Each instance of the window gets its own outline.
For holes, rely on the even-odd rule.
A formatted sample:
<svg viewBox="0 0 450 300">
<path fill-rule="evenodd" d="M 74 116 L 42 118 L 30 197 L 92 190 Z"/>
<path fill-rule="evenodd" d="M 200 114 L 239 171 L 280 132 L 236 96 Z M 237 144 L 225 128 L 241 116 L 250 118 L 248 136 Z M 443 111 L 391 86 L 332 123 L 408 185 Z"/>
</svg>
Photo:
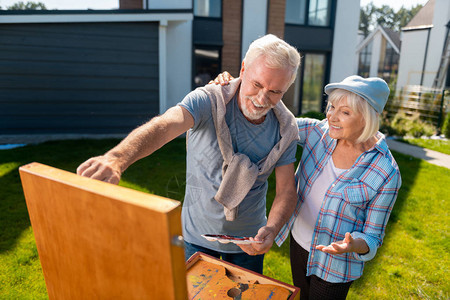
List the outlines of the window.
<svg viewBox="0 0 450 300">
<path fill-rule="evenodd" d="M 302 53 L 303 60 L 295 81 L 284 95 L 283 101 L 287 107 L 294 115 L 303 114 L 311 111 L 322 112 L 323 92 L 325 74 L 326 64 L 326 54 Z"/>
<path fill-rule="evenodd" d="M 195 74 L 194 79 L 195 83 L 195 87 L 203 86 L 209 83 L 210 80 L 215 78 L 219 74 L 220 70 L 220 51 L 217 49 L 209 49 L 196 47 L 194 51 L 195 63 Z"/>
<path fill-rule="evenodd" d="M 367 46 L 363 48 L 359 55 L 358 71 L 358 75 L 362 76 L 363 77 L 369 77 L 370 75 L 370 69 L 372 50 L 372 40 Z"/>
<path fill-rule="evenodd" d="M 220 18 L 221 16 L 221 9 L 222 1 L 220 0 L 194 0 L 194 15 L 198 17 L 211 17 Z"/>
<path fill-rule="evenodd" d="M 286 0 L 285 22 L 291 24 L 304 25 L 321 26 L 325 26 L 325 27 L 330 25 L 330 20 L 331 0 Z"/>
<path fill-rule="evenodd" d="M 302 97 L 302 101 L 301 114 L 306 113 L 312 111 L 318 112 L 322 112 L 322 99 L 324 83 L 324 78 L 326 57 L 322 54 L 306 54 L 304 60 L 303 88 Z"/>
<path fill-rule="evenodd" d="M 286 3 L 285 22 L 288 23 L 297 24 L 301 25 L 305 24 L 306 14 L 306 0 L 301 0 L 293 1 L 287 0 Z"/>
<path fill-rule="evenodd" d="M 322 26 L 328 26 L 330 22 L 330 0 L 310 0 L 309 10 L 308 23 L 309 25 Z"/>
<path fill-rule="evenodd" d="M 386 38 L 382 37 L 379 65 L 378 68 L 378 77 L 383 78 L 388 84 L 391 80 L 396 78 L 398 69 L 399 55 L 394 49 L 391 44 L 387 42 Z"/>
</svg>

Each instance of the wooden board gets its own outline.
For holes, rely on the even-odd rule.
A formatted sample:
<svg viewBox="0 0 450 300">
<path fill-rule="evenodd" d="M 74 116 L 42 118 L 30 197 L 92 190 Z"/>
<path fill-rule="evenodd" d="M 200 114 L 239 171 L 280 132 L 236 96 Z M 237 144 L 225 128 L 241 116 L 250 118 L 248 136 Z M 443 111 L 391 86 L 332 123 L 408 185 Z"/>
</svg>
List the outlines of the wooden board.
<svg viewBox="0 0 450 300">
<path fill-rule="evenodd" d="M 79 176 L 75 174 L 33 162 L 19 169 L 29 214 L 50 299 L 187 299 L 186 268 L 183 249 L 170 243 L 172 238 L 181 235 L 181 207 L 179 202 Z"/>
<path fill-rule="evenodd" d="M 196 252 L 187 262 L 187 277 L 188 299 L 192 300 L 197 299 L 223 299 L 260 300 L 269 299 L 274 300 L 299 299 L 300 295 L 299 288 L 276 280 L 215 258 L 200 252 Z"/>
</svg>

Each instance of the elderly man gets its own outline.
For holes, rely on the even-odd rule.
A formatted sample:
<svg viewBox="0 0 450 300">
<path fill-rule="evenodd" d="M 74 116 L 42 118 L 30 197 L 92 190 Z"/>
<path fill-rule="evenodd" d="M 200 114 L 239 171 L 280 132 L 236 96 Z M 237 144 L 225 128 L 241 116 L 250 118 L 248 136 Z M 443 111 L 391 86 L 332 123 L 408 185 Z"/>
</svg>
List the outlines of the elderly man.
<svg viewBox="0 0 450 300">
<path fill-rule="evenodd" d="M 277 234 L 292 213 L 297 199 L 294 180 L 294 165 L 298 132 L 294 117 L 280 100 L 295 79 L 300 61 L 299 53 L 284 41 L 272 35 L 267 35 L 252 42 L 242 63 L 240 78 L 234 79 L 229 86 L 210 85 L 191 92 L 176 106 L 133 131 L 119 144 L 102 156 L 91 158 L 79 166 L 77 174 L 117 184 L 122 173 L 134 162 L 149 155 L 179 135 L 188 131 L 186 189 L 182 212 L 182 220 L 186 260 L 198 250 L 262 274 L 264 254 L 270 249 Z M 203 234 L 217 234 L 250 237 L 248 244 L 221 243 L 204 239 Z M 276 178 L 276 195 L 268 218 L 266 218 L 266 196 L 268 184 L 267 179 L 274 169 Z"/>
</svg>

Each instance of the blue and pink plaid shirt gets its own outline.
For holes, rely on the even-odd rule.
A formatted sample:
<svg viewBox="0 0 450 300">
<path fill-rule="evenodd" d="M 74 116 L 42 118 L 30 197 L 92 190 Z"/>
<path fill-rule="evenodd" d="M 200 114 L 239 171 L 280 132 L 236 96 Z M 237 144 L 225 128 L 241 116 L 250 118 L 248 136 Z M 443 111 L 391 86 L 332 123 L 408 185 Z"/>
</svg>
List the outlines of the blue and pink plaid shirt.
<svg viewBox="0 0 450 300">
<path fill-rule="evenodd" d="M 401 178 L 398 166 L 388 148 L 384 135 L 377 132 L 378 142 L 369 150 L 360 155 L 351 168 L 345 171 L 331 184 L 326 193 L 318 216 L 313 234 L 307 268 L 307 276 L 315 275 L 329 282 L 349 282 L 361 277 L 365 262 L 373 258 L 384 237 L 386 226 L 401 185 Z M 305 118 L 297 119 L 300 140 L 299 144 L 303 147 L 303 151 L 300 163 L 296 173 L 298 200 L 294 214 L 281 230 L 275 240 L 279 247 L 287 237 L 304 200 L 310 191 L 312 184 L 321 172 L 330 158 L 336 146 L 336 140 L 331 138 L 328 134 L 328 123 L 326 119 L 322 121 Z M 333 255 L 314 249 L 318 245 L 328 245 L 334 242 L 343 240 L 346 232 L 350 232 L 353 238 L 363 238 L 371 250 L 366 254 L 348 253 L 340 255 Z"/>
</svg>

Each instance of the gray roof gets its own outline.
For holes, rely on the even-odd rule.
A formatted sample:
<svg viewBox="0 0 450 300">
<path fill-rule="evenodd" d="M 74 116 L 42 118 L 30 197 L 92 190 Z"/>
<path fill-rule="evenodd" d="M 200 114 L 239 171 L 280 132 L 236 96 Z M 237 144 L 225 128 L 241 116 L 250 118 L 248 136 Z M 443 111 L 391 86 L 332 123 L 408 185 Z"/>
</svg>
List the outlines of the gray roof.
<svg viewBox="0 0 450 300">
<path fill-rule="evenodd" d="M 382 26 L 382 27 L 385 32 L 389 37 L 393 43 L 394 43 L 396 47 L 400 49 L 401 40 L 400 39 L 400 33 L 397 32 L 392 30 L 392 29 Z"/>
<path fill-rule="evenodd" d="M 428 26 L 433 24 L 433 19 L 435 3 L 435 0 L 429 0 L 422 8 L 411 20 L 406 26 L 401 29 L 405 29 L 423 26 Z"/>
</svg>

